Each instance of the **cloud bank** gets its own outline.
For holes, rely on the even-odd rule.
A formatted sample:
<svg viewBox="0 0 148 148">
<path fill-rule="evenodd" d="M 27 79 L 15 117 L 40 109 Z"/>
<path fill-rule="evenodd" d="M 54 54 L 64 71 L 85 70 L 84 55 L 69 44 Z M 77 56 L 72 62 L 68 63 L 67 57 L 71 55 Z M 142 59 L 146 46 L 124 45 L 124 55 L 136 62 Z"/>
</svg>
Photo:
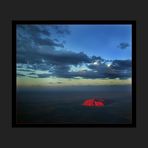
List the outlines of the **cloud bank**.
<svg viewBox="0 0 148 148">
<path fill-rule="evenodd" d="M 131 60 L 106 60 L 101 57 L 97 56 L 89 56 L 83 52 L 75 52 L 65 49 L 64 45 L 64 41 L 62 38 L 66 35 L 71 34 L 67 27 L 63 25 L 57 26 L 59 25 L 18 25 L 17 28 L 17 77 L 23 76 L 35 78 L 46 78 L 50 77 L 69 78 L 77 78 L 79 77 L 87 79 L 107 78 L 112 79 L 117 78 L 122 79 L 126 79 L 131 77 Z M 124 49 L 130 45 L 127 43 L 120 43 L 119 48 Z M 60 35 L 60 41 L 58 40 Z"/>
</svg>

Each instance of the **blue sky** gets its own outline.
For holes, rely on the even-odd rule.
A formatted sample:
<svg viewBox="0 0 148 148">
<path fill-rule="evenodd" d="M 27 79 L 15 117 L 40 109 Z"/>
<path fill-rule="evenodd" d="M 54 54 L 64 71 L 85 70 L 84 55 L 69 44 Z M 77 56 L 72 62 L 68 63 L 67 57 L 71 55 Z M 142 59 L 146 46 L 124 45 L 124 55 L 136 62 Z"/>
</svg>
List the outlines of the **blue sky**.
<svg viewBox="0 0 148 148">
<path fill-rule="evenodd" d="M 66 48 L 77 52 L 85 50 L 86 53 L 91 56 L 95 54 L 95 55 L 100 56 L 106 59 L 131 59 L 131 25 L 73 25 L 69 26 L 71 33 L 70 35 L 65 37 L 66 42 L 65 47 Z M 129 45 L 129 47 L 124 50 L 118 47 L 120 43 L 128 43 Z"/>
<path fill-rule="evenodd" d="M 102 84 L 129 83 L 128 79 L 131 80 L 131 56 L 132 46 L 131 25 L 37 25 L 24 25 L 19 24 L 16 29 L 17 37 L 17 85 L 40 85 L 38 84 L 47 85 L 72 85 L 81 84 L 85 85 Z"/>
</svg>

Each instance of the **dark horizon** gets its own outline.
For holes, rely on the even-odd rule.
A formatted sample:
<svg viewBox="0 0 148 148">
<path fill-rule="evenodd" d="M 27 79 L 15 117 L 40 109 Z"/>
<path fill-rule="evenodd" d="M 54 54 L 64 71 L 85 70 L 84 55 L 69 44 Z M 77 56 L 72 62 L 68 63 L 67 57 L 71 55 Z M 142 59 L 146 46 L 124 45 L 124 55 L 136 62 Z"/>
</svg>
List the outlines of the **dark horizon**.
<svg viewBox="0 0 148 148">
<path fill-rule="evenodd" d="M 90 87 L 81 89 L 56 89 L 52 90 L 44 89 L 29 89 L 21 90 L 17 91 L 17 96 L 16 100 L 17 104 L 17 123 L 20 124 L 36 123 L 37 124 L 43 123 L 54 124 L 132 124 L 132 94 L 130 86 L 124 86 L 104 87 L 100 86 L 95 89 Z M 86 99 L 92 99 L 94 98 L 103 98 L 105 102 L 105 106 L 101 108 L 97 108 L 81 106 Z"/>
</svg>

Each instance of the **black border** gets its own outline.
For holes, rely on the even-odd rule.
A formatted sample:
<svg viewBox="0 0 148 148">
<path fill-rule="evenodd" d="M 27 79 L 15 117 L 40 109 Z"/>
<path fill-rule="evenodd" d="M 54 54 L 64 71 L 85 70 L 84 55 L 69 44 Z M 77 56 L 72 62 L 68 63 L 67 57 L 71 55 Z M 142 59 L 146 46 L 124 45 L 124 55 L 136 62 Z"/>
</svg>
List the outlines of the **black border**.
<svg viewBox="0 0 148 148">
<path fill-rule="evenodd" d="M 134 20 L 12 20 L 12 127 L 85 127 L 89 128 L 100 127 L 110 127 L 110 128 L 114 127 L 119 127 L 123 128 L 124 127 L 135 128 L 136 126 L 136 21 Z M 132 25 L 132 124 L 17 124 L 16 121 L 16 25 L 18 24 L 116 24 L 126 24 L 124 25 L 128 24 Z"/>
</svg>

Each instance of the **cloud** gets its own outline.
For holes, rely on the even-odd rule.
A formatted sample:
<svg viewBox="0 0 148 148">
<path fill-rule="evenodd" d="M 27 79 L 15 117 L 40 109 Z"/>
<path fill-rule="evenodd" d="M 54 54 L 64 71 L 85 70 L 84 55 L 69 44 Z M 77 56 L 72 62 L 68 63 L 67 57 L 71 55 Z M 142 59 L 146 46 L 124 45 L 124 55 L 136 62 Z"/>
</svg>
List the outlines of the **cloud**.
<svg viewBox="0 0 148 148">
<path fill-rule="evenodd" d="M 123 43 L 125 42 L 121 43 L 117 46 L 117 47 L 121 49 L 125 49 L 129 47 L 130 45 L 127 43 Z"/>
<path fill-rule="evenodd" d="M 110 67 L 113 69 L 120 70 L 126 70 L 131 69 L 132 64 L 131 61 L 132 60 L 114 60 L 111 65 Z"/>
<path fill-rule="evenodd" d="M 70 30 L 69 30 L 68 26 L 62 25 L 53 25 L 52 28 L 55 29 L 56 33 L 60 34 L 61 35 L 65 35 L 70 34 Z"/>
<path fill-rule="evenodd" d="M 106 60 L 99 56 L 94 56 L 90 57 L 83 52 L 75 52 L 68 50 L 64 50 L 64 42 L 56 38 L 58 36 L 52 36 L 52 34 L 58 34 L 62 36 L 66 35 L 70 33 L 67 27 L 63 25 L 25 25 L 17 25 L 17 72 L 18 72 L 17 76 L 25 76 L 35 78 L 47 78 L 51 76 L 62 78 L 80 78 L 80 77 L 88 79 L 105 78 L 116 78 L 125 79 L 131 77 L 131 60 Z M 121 43 L 117 48 L 124 49 L 129 47 L 129 43 Z M 80 67 L 80 69 L 76 71 L 70 71 L 72 66 L 76 67 Z M 81 69 L 82 65 L 86 65 L 84 69 Z M 108 67 L 107 62 L 111 62 Z M 42 74 L 37 72 L 38 71 L 42 72 Z M 29 71 L 31 73 L 25 73 Z"/>
<path fill-rule="evenodd" d="M 64 47 L 63 43 L 58 43 L 53 40 L 52 40 L 48 38 L 49 39 L 36 38 L 35 41 L 36 45 L 47 46 L 55 47 L 59 47 L 64 48 Z"/>
<path fill-rule="evenodd" d="M 58 51 L 53 49 L 51 50 L 50 50 L 46 52 L 38 50 L 39 51 L 32 51 L 24 52 L 22 51 L 19 55 L 19 52 L 18 51 L 17 58 L 17 63 L 21 63 L 28 64 L 26 63 L 35 64 L 40 64 L 40 68 L 41 67 L 45 67 L 46 63 L 49 65 L 50 64 L 54 65 L 59 64 L 71 64 L 76 65 L 82 63 L 90 62 L 90 58 L 84 53 L 83 52 L 77 53 L 71 51 L 61 50 Z M 43 66 L 43 60 L 45 61 Z"/>
<path fill-rule="evenodd" d="M 17 25 L 17 63 L 25 64 L 29 63 L 30 64 L 37 64 L 39 69 L 40 67 L 43 71 L 43 69 L 47 69 L 50 68 L 46 65 L 53 64 L 51 65 L 60 64 L 77 64 L 89 61 L 89 57 L 84 53 L 83 52 L 77 53 L 63 49 L 64 48 L 64 41 L 60 41 L 54 37 L 51 37 L 51 31 L 53 35 L 53 30 L 58 34 L 68 34 L 70 33 L 67 27 L 63 25 L 36 25 Z M 62 49 L 62 50 L 56 50 L 57 47 Z M 45 61 L 43 66 L 43 60 Z"/>
<path fill-rule="evenodd" d="M 17 33 L 22 36 L 22 32 L 25 33 L 24 35 L 28 35 L 26 33 L 28 32 L 29 34 L 29 36 L 33 36 L 36 37 L 38 35 L 42 34 L 48 36 L 50 36 L 51 33 L 49 31 L 46 27 L 43 26 L 45 25 L 32 25 L 28 24 L 30 25 L 24 24 L 26 25 L 22 24 L 18 24 L 17 27 L 18 32 Z"/>
<path fill-rule="evenodd" d="M 71 64 L 76 65 L 81 63 L 85 63 L 90 61 L 89 57 L 84 53 L 83 52 L 77 53 L 70 51 L 62 50 L 64 51 L 53 51 L 52 53 L 48 54 L 48 61 L 53 64 Z"/>
<path fill-rule="evenodd" d="M 105 78 L 115 79 L 114 78 L 126 79 L 131 77 L 131 60 L 113 60 L 110 65 L 109 67 L 107 64 L 108 60 L 100 60 L 96 65 L 93 58 L 91 59 L 90 57 L 90 63 L 86 63 L 84 62 L 86 69 L 81 69 L 82 64 L 74 65 L 77 67 L 78 65 L 79 69 L 78 71 L 70 71 L 71 67 L 74 64 L 69 64 L 70 62 L 53 61 L 56 62 L 48 65 L 47 63 L 41 64 L 43 63 L 31 64 L 33 65 L 28 67 L 32 68 L 35 72 L 35 70 L 46 71 L 46 73 L 39 74 L 34 72 L 32 73 L 26 74 L 30 77 L 47 78 L 51 76 L 53 76 L 61 78 L 84 78 L 88 79 Z M 100 61 L 105 61 L 103 62 Z M 98 59 L 97 57 L 96 59 Z M 27 69 L 26 71 L 28 71 Z"/>
<path fill-rule="evenodd" d="M 38 78 L 47 78 L 51 76 L 51 74 L 43 73 L 45 74 L 37 74 Z"/>
<path fill-rule="evenodd" d="M 29 75 L 27 75 L 27 77 L 34 78 L 39 78 L 37 76 Z"/>
<path fill-rule="evenodd" d="M 54 70 L 53 75 L 57 77 L 68 78 L 73 78 L 80 77 L 88 79 L 105 78 L 115 79 L 114 78 L 126 79 L 131 77 L 131 60 L 114 60 L 110 66 L 108 67 L 106 63 L 101 63 L 97 65 L 92 65 L 94 64 L 88 65 L 87 65 L 90 70 L 71 71 L 69 71 L 69 69 L 70 68 L 61 66 L 62 67 L 56 67 L 55 72 Z"/>
<path fill-rule="evenodd" d="M 17 71 L 22 72 L 33 72 L 33 70 L 29 69 L 21 69 L 17 68 Z"/>
<path fill-rule="evenodd" d="M 26 75 L 19 73 L 17 73 L 17 77 L 21 77 L 26 76 Z"/>
<path fill-rule="evenodd" d="M 36 75 L 36 73 L 35 72 L 31 72 L 31 73 L 28 74 L 30 75 Z"/>
<path fill-rule="evenodd" d="M 41 46 L 48 46 L 53 48 L 55 47 L 59 47 L 64 48 L 64 45 L 62 41 L 61 43 L 54 39 L 50 36 L 51 32 L 50 34 L 50 28 L 52 27 L 48 28 L 40 25 L 17 25 L 17 50 L 22 51 L 34 50 L 34 49 L 38 48 L 39 44 Z"/>
</svg>

